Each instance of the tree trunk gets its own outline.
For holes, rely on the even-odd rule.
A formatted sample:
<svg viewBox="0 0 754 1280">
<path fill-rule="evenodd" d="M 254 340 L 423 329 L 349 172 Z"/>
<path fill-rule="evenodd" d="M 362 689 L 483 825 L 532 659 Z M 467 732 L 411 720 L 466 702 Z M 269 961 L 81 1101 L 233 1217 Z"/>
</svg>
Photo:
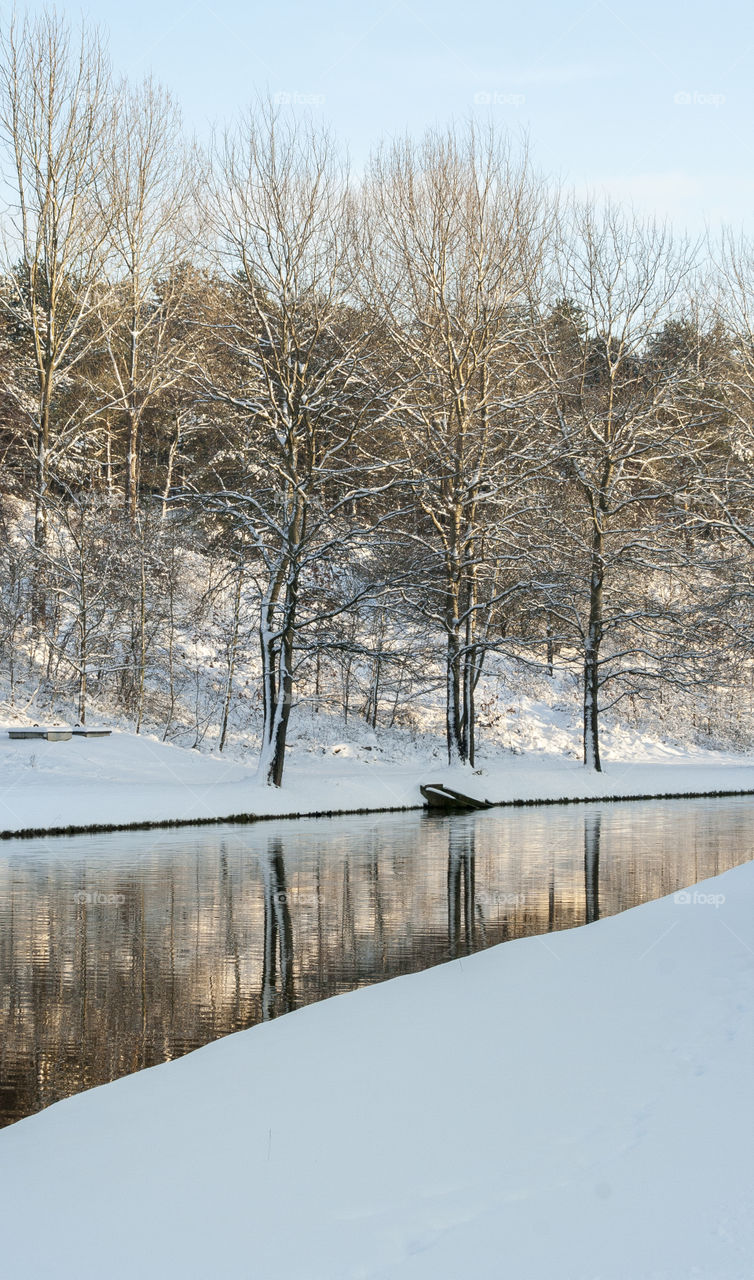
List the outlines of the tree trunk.
<svg viewBox="0 0 754 1280">
<path fill-rule="evenodd" d="M 161 520 L 165 520 L 168 506 L 168 502 L 173 482 L 175 459 L 181 444 L 181 417 L 176 411 L 175 418 L 175 434 L 170 444 L 166 469 L 165 482 L 162 495 L 162 505 Z"/>
<path fill-rule="evenodd" d="M 44 584 L 43 554 L 46 548 L 48 532 L 47 515 L 47 498 L 49 479 L 50 412 L 51 388 L 49 372 L 44 379 L 41 392 L 39 420 L 36 433 L 34 511 L 34 546 L 38 557 L 34 567 L 31 610 L 33 629 L 41 631 L 46 615 Z"/>
<path fill-rule="evenodd" d="M 128 394 L 127 417 L 128 424 L 127 443 L 127 468 L 125 492 L 127 513 L 133 518 L 136 514 L 138 502 L 138 461 L 139 439 L 139 412 L 136 401 L 137 372 L 139 359 L 139 346 L 137 336 L 139 321 L 139 309 L 135 300 L 131 305 L 128 359 Z"/>
<path fill-rule="evenodd" d="M 584 711 L 583 732 L 584 766 L 599 772 L 601 768 L 599 744 L 599 655 L 602 638 L 604 566 L 602 556 L 602 545 L 603 537 L 601 528 L 598 524 L 594 530 L 590 581 L 589 616 L 584 649 Z"/>
<path fill-rule="evenodd" d="M 461 691 L 462 687 L 462 659 L 457 617 L 453 617 L 447 633 L 446 708 L 446 724 L 448 763 L 452 766 L 466 762 L 466 751 L 462 731 Z"/>
<path fill-rule="evenodd" d="M 136 413 L 131 409 L 128 413 L 128 429 L 127 444 L 125 500 L 126 510 L 131 517 L 135 516 L 137 508 L 138 492 L 138 419 Z"/>
<path fill-rule="evenodd" d="M 35 463 L 35 498 L 34 541 L 35 547 L 38 551 L 42 551 L 46 545 L 47 525 L 47 509 L 46 505 L 47 493 L 48 459 L 48 429 L 41 424 L 37 434 L 37 445 Z"/>
<path fill-rule="evenodd" d="M 146 654 L 147 600 L 147 594 L 146 573 L 143 546 L 141 552 L 140 579 L 139 632 L 139 666 L 137 692 L 137 709 L 136 734 L 140 733 L 142 723 L 145 686 Z"/>
<path fill-rule="evenodd" d="M 368 697 L 366 719 L 371 728 L 375 730 L 377 726 L 381 676 L 382 652 L 379 648 L 373 662 L 372 678 Z"/>
<path fill-rule="evenodd" d="M 288 724 L 291 710 L 293 681 L 292 668 L 293 640 L 293 627 L 291 622 L 284 635 L 280 651 L 281 659 L 278 700 L 271 743 L 272 751 L 267 778 L 268 783 L 277 787 L 282 785 Z"/>
<path fill-rule="evenodd" d="M 82 563 L 82 597 L 80 607 L 79 630 L 80 639 L 79 646 L 79 680 L 78 719 L 81 726 L 85 725 L 86 717 L 87 686 L 88 644 L 88 603 Z"/>
<path fill-rule="evenodd" d="M 171 727 L 175 709 L 176 698 L 175 679 L 174 647 L 175 643 L 175 586 L 173 574 L 171 569 L 168 590 L 169 609 L 168 620 L 168 646 L 167 650 L 168 664 L 168 689 L 169 693 L 168 710 L 162 741 L 166 740 Z"/>
<path fill-rule="evenodd" d="M 228 657 L 228 667 L 226 688 L 223 705 L 221 735 L 219 745 L 219 752 L 223 751 L 226 741 L 230 707 L 232 698 L 239 628 L 243 574 L 241 562 L 239 561 L 233 611 L 232 631 Z"/>
<path fill-rule="evenodd" d="M 475 690 L 478 676 L 477 663 L 477 656 L 474 631 L 475 622 L 476 586 L 473 565 L 468 572 L 465 633 L 465 643 L 462 668 L 463 684 L 463 694 L 461 734 L 463 750 L 463 759 L 473 767 L 475 760 Z"/>
<path fill-rule="evenodd" d="M 293 678 L 293 655 L 298 584 L 294 577 L 286 584 L 284 602 L 282 606 L 282 634 L 276 634 L 270 627 L 273 616 L 271 606 L 267 603 L 263 604 L 260 631 L 260 642 L 263 672 L 264 717 L 261 752 L 258 772 L 267 785 L 282 786 L 287 732 L 292 702 Z"/>
</svg>

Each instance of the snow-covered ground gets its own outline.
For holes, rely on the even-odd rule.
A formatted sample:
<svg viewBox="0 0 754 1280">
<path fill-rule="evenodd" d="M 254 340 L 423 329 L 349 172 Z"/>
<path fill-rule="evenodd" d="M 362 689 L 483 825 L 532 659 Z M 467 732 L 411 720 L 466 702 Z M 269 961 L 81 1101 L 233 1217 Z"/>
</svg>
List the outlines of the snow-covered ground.
<svg viewBox="0 0 754 1280">
<path fill-rule="evenodd" d="M 341 743 L 317 753 L 300 749 L 291 753 L 282 790 L 275 790 L 257 783 L 253 765 L 164 744 L 148 736 L 116 732 L 109 738 L 73 738 L 69 741 L 13 740 L 0 730 L 0 829 L 7 832 L 169 821 L 187 822 L 234 817 L 314 813 L 420 806 L 419 782 L 442 779 L 455 782 L 468 792 L 496 802 L 728 792 L 754 790 L 754 762 L 741 756 L 676 748 L 626 739 L 624 756 L 606 760 L 603 774 L 588 773 L 575 758 L 539 751 L 520 754 L 500 753 L 479 761 L 480 772 L 447 769 L 439 759 L 416 753 L 385 761 L 374 742 Z"/>
<path fill-rule="evenodd" d="M 131 1280 L 206 1280 L 209 1276 L 287 1280 L 501 1280 L 750 1280 L 754 1250 L 754 1113 L 751 1087 L 754 999 L 754 865 L 746 864 L 696 888 L 576 930 L 516 941 L 434 969 L 326 1001 L 210 1045 L 188 1056 L 67 1100 L 0 1132 L 0 1219 L 3 1223 L 2 1273 L 16 1280 Z"/>
<path fill-rule="evenodd" d="M 209 645 L 197 665 L 196 707 L 179 707 L 166 743 L 167 727 L 135 735 L 127 718 L 104 700 L 91 709 L 91 721 L 116 730 L 110 739 L 73 739 L 67 742 L 11 741 L 0 727 L 0 833 L 89 827 L 409 807 L 421 804 L 420 782 L 451 779 L 470 793 L 499 802 L 754 791 L 754 758 L 750 728 L 754 714 L 746 685 L 735 699 L 709 691 L 709 705 L 661 694 L 651 710 L 625 702 L 602 717 L 603 775 L 589 775 L 581 766 L 581 714 L 579 682 L 567 665 L 555 668 L 552 677 L 520 660 L 495 654 L 477 692 L 478 776 L 467 770 L 451 775 L 446 766 L 442 682 L 403 702 L 392 717 L 384 706 L 375 731 L 352 704 L 347 718 L 337 697 L 316 701 L 304 697 L 292 710 L 283 790 L 277 791 L 258 785 L 254 773 L 259 746 L 258 678 L 244 667 L 222 756 L 218 750 L 220 728 L 213 699 L 216 654 Z M 28 699 L 11 701 L 0 677 L 0 726 L 16 727 L 75 723 L 75 703 L 57 696 L 45 705 L 39 682 L 28 681 Z"/>
</svg>

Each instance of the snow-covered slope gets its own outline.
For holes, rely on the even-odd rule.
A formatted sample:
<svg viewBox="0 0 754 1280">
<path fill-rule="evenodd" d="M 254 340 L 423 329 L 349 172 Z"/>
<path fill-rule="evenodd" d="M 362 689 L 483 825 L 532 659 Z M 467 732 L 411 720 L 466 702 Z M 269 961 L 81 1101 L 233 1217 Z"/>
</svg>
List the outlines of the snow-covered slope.
<svg viewBox="0 0 754 1280">
<path fill-rule="evenodd" d="M 15 1280 L 131 1280 L 205 1280 L 210 1276 L 273 1280 L 501 1280 L 749 1280 L 754 1249 L 751 1070 L 754 1059 L 754 865 L 747 864 L 697 888 L 574 931 L 518 941 L 425 972 L 333 999 L 210 1045 L 188 1056 L 65 1101 L 0 1133 L 0 1218 L 4 1224 L 2 1272 Z"/>
</svg>

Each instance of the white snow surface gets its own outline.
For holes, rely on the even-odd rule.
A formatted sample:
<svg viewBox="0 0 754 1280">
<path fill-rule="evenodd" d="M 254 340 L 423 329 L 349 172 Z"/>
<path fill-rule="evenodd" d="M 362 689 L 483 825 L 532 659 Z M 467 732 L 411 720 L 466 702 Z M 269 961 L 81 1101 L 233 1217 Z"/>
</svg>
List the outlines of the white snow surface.
<svg viewBox="0 0 754 1280">
<path fill-rule="evenodd" d="M 212 1277 L 270 1280 L 640 1280 L 751 1280 L 754 1252 L 754 1117 L 752 1095 L 754 984 L 754 865 L 746 864 L 693 889 L 579 929 L 511 942 L 431 970 L 325 1001 L 58 1104 L 0 1133 L 0 1221 L 3 1225 L 2 1274 L 14 1280 L 207 1280 Z"/>
<path fill-rule="evenodd" d="M 751 757 L 649 742 L 625 731 L 604 761 L 604 773 L 587 772 L 578 760 L 557 750 L 530 749 L 521 755 L 498 751 L 478 761 L 481 773 L 468 768 L 451 770 L 425 750 L 385 759 L 371 733 L 354 742 L 291 751 L 281 790 L 259 784 L 253 764 L 165 744 L 152 737 L 115 731 L 110 738 L 73 738 L 68 741 L 12 740 L 0 729 L 0 830 L 6 832 L 149 822 L 221 819 L 242 815 L 266 816 L 421 806 L 420 782 L 444 781 L 490 801 L 547 800 L 754 790 L 754 762 Z"/>
</svg>

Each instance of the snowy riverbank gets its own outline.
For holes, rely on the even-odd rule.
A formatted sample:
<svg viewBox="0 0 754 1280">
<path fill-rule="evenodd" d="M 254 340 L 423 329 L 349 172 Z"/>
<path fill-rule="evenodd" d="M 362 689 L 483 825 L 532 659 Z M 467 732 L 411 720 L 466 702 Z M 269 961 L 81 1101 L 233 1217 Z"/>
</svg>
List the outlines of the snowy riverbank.
<svg viewBox="0 0 754 1280">
<path fill-rule="evenodd" d="M 513 942 L 441 967 L 321 1003 L 210 1045 L 181 1059 L 67 1100 L 0 1133 L 0 1216 L 4 1223 L 3 1270 L 15 1280 L 56 1280 L 204 1279 L 209 1275 L 288 1280 L 343 1280 L 354 1277 L 400 1280 L 498 1280 L 503 1273 L 530 1280 L 738 1280 L 749 1277 L 754 1240 L 751 1083 L 754 946 L 754 865 L 747 864 L 691 890 L 576 930 Z"/>
<path fill-rule="evenodd" d="M 247 816 L 272 816 L 402 808 L 420 805 L 419 783 L 434 780 L 454 781 L 468 792 L 498 803 L 754 791 L 754 762 L 751 758 L 626 741 L 620 754 L 606 760 L 603 774 L 587 773 L 577 760 L 541 751 L 518 755 L 500 754 L 478 761 L 482 772 L 450 771 L 438 760 L 432 762 L 420 756 L 384 762 L 369 745 L 338 744 L 319 755 L 303 751 L 293 752 L 280 791 L 258 785 L 253 765 L 168 745 L 149 737 L 117 732 L 110 737 L 53 742 L 42 740 L 14 741 L 0 730 L 0 830 L 5 833 L 167 822 L 187 823 Z"/>
</svg>

